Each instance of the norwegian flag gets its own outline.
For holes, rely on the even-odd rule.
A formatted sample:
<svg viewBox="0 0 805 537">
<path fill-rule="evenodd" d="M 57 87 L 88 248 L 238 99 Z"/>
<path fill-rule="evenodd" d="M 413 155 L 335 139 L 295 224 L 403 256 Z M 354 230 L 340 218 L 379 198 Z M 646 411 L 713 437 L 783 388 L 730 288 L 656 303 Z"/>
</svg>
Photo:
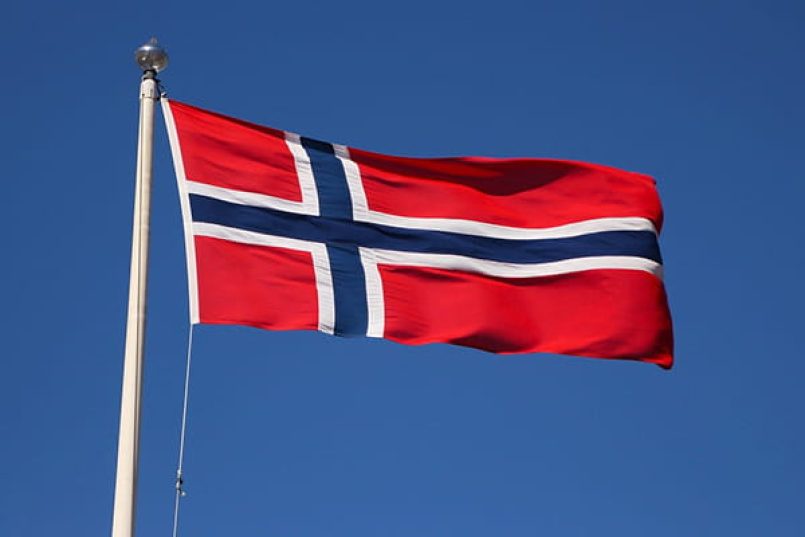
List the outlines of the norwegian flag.
<svg viewBox="0 0 805 537">
<path fill-rule="evenodd" d="M 662 278 L 662 263 L 657 240 L 662 221 L 662 210 L 653 179 L 643 175 L 588 163 L 540 159 L 445 158 L 427 159 L 388 156 L 324 142 L 231 118 L 174 101 L 162 100 L 179 187 L 185 231 L 192 323 L 247 325 L 272 330 L 306 329 L 342 336 L 381 337 L 407 344 L 450 343 L 501 353 L 540 352 L 652 362 L 669 369 L 672 364 L 672 329 Z"/>
</svg>

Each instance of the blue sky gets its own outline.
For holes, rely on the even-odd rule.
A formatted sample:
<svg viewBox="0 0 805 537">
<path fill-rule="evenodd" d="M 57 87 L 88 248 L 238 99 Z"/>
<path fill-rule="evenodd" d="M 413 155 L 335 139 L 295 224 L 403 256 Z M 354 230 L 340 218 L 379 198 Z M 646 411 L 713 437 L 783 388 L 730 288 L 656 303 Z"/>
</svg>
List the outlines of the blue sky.
<svg viewBox="0 0 805 537">
<path fill-rule="evenodd" d="M 172 64 L 162 78 L 172 98 L 277 127 L 376 151 L 408 155 L 542 156 L 599 162 L 655 175 L 667 213 L 662 245 L 676 337 L 676 368 L 668 373 L 650 365 L 537 355 L 501 357 L 442 345 L 407 347 L 383 341 L 338 339 L 312 333 L 274 333 L 236 327 L 199 327 L 196 336 L 182 529 L 184 535 L 405 536 L 559 536 L 802 535 L 805 531 L 805 451 L 802 336 L 805 331 L 802 234 L 805 97 L 805 5 L 795 1 L 667 2 L 315 3 L 201 2 L 188 3 L 30 2 L 4 6 L 0 39 L 6 58 L 0 91 L 5 104 L 0 129 L 6 200 L 0 213 L 5 245 L 0 271 L 3 347 L 0 389 L 0 536 L 104 535 L 110 527 L 128 274 L 139 76 L 132 50 L 153 34 L 170 50 Z M 139 536 L 170 532 L 187 318 L 186 288 L 178 202 L 164 127 L 157 121 L 149 316 L 138 524 Z"/>
</svg>

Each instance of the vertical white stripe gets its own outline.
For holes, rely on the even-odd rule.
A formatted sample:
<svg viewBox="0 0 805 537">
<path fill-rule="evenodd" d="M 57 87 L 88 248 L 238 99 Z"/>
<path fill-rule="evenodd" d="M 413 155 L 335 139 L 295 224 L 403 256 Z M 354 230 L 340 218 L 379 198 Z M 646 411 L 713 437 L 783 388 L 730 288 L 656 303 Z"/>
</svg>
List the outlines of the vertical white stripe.
<svg viewBox="0 0 805 537">
<path fill-rule="evenodd" d="M 373 337 L 382 338 L 384 334 L 385 312 L 384 300 L 382 282 L 379 272 L 377 261 L 373 250 L 366 248 L 359 248 L 360 257 L 364 272 L 365 277 L 368 315 L 367 330 L 367 337 Z"/>
<path fill-rule="evenodd" d="M 316 283 L 318 303 L 318 330 L 331 335 L 334 334 L 335 318 L 334 290 L 330 265 L 326 245 L 322 244 L 315 244 L 312 254 L 313 260 Z"/>
<path fill-rule="evenodd" d="M 334 334 L 335 319 L 334 290 L 330 265 L 326 245 L 322 244 L 316 244 L 312 251 L 317 291 L 319 315 L 318 327 L 319 331 L 329 334 Z M 306 214 L 318 216 L 320 213 L 317 188 L 309 156 L 307 152 L 301 143 L 301 138 L 297 133 L 285 132 L 286 143 L 293 156 L 303 199 L 303 206 Z"/>
<path fill-rule="evenodd" d="M 176 176 L 181 208 L 184 232 L 188 283 L 190 324 L 198 324 L 200 320 L 198 304 L 198 290 L 196 256 L 192 227 L 192 217 L 186 184 L 187 180 L 178 136 L 172 112 L 167 98 L 163 97 L 161 100 L 164 120 L 166 124 Z"/>
<path fill-rule="evenodd" d="M 349 149 L 344 145 L 333 144 L 335 156 L 340 160 L 343 166 L 350 194 L 353 211 L 353 219 L 357 221 L 369 221 L 369 212 L 367 200 L 363 186 L 359 168 L 349 155 Z"/>
<path fill-rule="evenodd" d="M 286 143 L 294 159 L 297 174 L 302 195 L 302 203 L 306 214 L 319 215 L 319 209 L 318 194 L 310 160 L 308 155 L 301 143 L 301 139 L 299 135 L 294 133 L 286 132 L 285 137 Z"/>
</svg>

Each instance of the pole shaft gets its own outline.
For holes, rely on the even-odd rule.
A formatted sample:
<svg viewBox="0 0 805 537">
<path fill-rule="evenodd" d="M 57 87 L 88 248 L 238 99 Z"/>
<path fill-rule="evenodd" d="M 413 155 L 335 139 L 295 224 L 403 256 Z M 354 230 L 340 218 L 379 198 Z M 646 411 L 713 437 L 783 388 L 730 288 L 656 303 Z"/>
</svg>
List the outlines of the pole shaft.
<svg viewBox="0 0 805 537">
<path fill-rule="evenodd" d="M 134 212 L 127 322 L 121 400 L 121 407 L 112 531 L 112 537 L 133 537 L 134 533 L 141 406 L 144 334 L 145 330 L 150 208 L 152 175 L 152 153 L 155 103 L 159 98 L 157 84 L 152 72 L 146 72 L 141 82 L 139 127 Z"/>
</svg>

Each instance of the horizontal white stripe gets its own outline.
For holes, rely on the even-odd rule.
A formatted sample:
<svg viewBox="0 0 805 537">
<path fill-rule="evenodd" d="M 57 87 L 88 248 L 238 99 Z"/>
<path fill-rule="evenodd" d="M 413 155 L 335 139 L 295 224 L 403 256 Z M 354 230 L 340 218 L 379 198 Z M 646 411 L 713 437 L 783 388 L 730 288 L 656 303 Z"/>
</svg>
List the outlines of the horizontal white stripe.
<svg viewBox="0 0 805 537">
<path fill-rule="evenodd" d="M 288 249 L 312 252 L 318 249 L 322 248 L 326 250 L 326 246 L 321 243 L 285 237 L 254 232 L 211 223 L 201 222 L 193 222 L 193 234 L 197 236 L 205 236 L 223 239 L 241 243 L 263 246 L 279 247 Z"/>
<path fill-rule="evenodd" d="M 318 330 L 330 334 L 334 333 L 335 317 L 334 294 L 329 259 L 325 244 L 259 233 L 209 223 L 193 222 L 193 235 L 217 238 L 240 243 L 262 246 L 277 247 L 309 252 L 312 256 L 317 290 L 319 317 Z"/>
<path fill-rule="evenodd" d="M 458 219 L 416 217 L 406 217 L 373 211 L 368 211 L 359 219 L 366 222 L 402 228 L 450 232 L 471 235 L 514 240 L 556 239 L 580 236 L 586 234 L 610 231 L 649 231 L 656 234 L 656 229 L 648 219 L 640 217 L 608 218 L 593 219 L 547 228 L 519 228 L 469 220 Z"/>
<path fill-rule="evenodd" d="M 376 249 L 360 248 L 362 259 L 370 260 L 374 263 L 398 266 L 415 266 L 472 272 L 496 277 L 519 278 L 547 276 L 591 270 L 606 269 L 640 270 L 662 278 L 662 266 L 654 261 L 640 257 L 622 256 L 605 256 L 583 257 L 545 263 L 523 264 L 486 260 L 451 254 L 438 254 L 406 252 Z"/>
<path fill-rule="evenodd" d="M 298 214 L 317 215 L 319 210 L 308 204 L 302 203 L 262 194 L 242 191 L 187 180 L 186 189 L 189 194 L 196 194 L 236 204 L 250 206 L 273 209 Z"/>
<path fill-rule="evenodd" d="M 607 231 L 649 231 L 656 234 L 654 226 L 648 219 L 640 217 L 607 218 L 593 219 L 547 228 L 518 228 L 468 220 L 439 218 L 407 217 L 393 215 L 372 211 L 357 210 L 360 204 L 355 204 L 356 199 L 360 200 L 364 190 L 357 186 L 360 182 L 352 162 L 341 160 L 345 164 L 355 220 L 400 228 L 451 232 L 470 235 L 513 240 L 528 240 L 566 238 Z M 187 192 L 242 205 L 273 209 L 297 214 L 318 215 L 318 208 L 313 210 L 311 205 L 287 200 L 266 195 L 225 188 L 187 180 Z"/>
</svg>

